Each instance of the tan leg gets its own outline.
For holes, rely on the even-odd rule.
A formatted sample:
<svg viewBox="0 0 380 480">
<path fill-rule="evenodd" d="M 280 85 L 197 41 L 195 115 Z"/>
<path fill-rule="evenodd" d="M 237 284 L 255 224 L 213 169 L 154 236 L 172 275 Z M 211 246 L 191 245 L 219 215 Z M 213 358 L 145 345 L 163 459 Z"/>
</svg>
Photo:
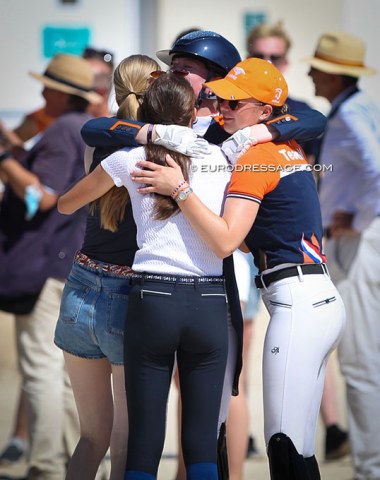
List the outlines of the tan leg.
<svg viewBox="0 0 380 480">
<path fill-rule="evenodd" d="M 111 383 L 111 367 L 107 359 L 90 360 L 64 353 L 64 355 L 72 386 L 79 416 L 81 432 L 79 441 L 69 464 L 66 480 L 90 480 L 94 479 L 100 463 L 106 453 L 110 443 L 113 420 L 113 401 Z"/>
</svg>

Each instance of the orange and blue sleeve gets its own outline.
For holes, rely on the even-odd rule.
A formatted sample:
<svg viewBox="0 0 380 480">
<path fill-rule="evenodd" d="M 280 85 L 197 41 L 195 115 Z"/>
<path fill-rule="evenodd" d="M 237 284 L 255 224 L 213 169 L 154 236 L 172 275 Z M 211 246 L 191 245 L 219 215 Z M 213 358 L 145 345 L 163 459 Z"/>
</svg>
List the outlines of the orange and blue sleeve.
<svg viewBox="0 0 380 480">
<path fill-rule="evenodd" d="M 124 120 L 114 117 L 100 117 L 92 119 L 85 123 L 81 130 L 81 134 L 83 139 L 86 144 L 92 147 L 120 147 L 127 146 L 134 147 L 139 146 L 135 139 L 136 135 L 144 123 L 130 120 Z"/>
<path fill-rule="evenodd" d="M 273 164 L 273 156 L 264 151 L 259 147 L 250 149 L 246 154 L 241 157 L 235 166 L 231 179 L 227 195 L 227 197 L 236 198 L 242 198 L 254 201 L 260 204 L 264 196 L 276 187 L 280 179 L 279 171 L 273 171 L 268 167 Z"/>
<path fill-rule="evenodd" d="M 275 128 L 279 135 L 276 141 L 286 141 L 291 139 L 295 139 L 299 142 L 304 142 L 315 139 L 322 136 L 325 130 L 327 122 L 327 118 L 321 113 L 313 109 L 304 109 L 299 111 L 295 110 L 290 114 L 288 113 L 275 118 L 267 122 L 267 124 Z"/>
</svg>

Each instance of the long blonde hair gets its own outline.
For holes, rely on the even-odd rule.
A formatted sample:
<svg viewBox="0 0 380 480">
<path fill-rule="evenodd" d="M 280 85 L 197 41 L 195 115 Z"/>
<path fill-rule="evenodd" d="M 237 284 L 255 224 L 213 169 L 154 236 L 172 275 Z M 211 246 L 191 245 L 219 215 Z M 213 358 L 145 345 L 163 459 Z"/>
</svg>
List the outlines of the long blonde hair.
<svg viewBox="0 0 380 480">
<path fill-rule="evenodd" d="M 141 120 L 141 115 L 140 110 L 144 94 L 149 84 L 150 73 L 154 71 L 161 70 L 159 64 L 153 59 L 145 55 L 131 55 L 120 62 L 116 68 L 113 77 L 116 100 L 119 107 L 117 113 L 117 118 L 125 118 L 133 120 Z M 101 227 L 113 232 L 117 231 L 118 223 L 123 220 L 125 213 L 126 206 L 129 200 L 128 191 L 124 188 L 119 188 L 115 186 L 98 200 Z"/>
</svg>

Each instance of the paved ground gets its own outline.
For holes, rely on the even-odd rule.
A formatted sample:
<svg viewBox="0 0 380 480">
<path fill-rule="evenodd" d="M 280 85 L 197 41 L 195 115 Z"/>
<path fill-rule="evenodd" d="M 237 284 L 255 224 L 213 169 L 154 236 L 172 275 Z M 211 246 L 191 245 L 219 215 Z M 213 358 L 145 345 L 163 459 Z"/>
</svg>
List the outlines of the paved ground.
<svg viewBox="0 0 380 480">
<path fill-rule="evenodd" d="M 11 316 L 0 313 L 0 449 L 3 447 L 10 433 L 19 383 L 16 360 L 13 321 Z M 250 362 L 251 367 L 250 379 L 251 429 L 262 455 L 254 459 L 247 460 L 245 466 L 245 480 L 263 480 L 269 478 L 267 461 L 264 454 L 265 450 L 263 436 L 260 360 L 262 343 L 267 320 L 265 312 L 261 311 L 256 323 L 255 336 Z M 173 388 L 169 400 L 167 438 L 158 478 L 160 480 L 173 480 L 176 466 L 175 457 L 176 448 L 175 417 L 176 392 Z M 320 462 L 322 480 L 352 480 L 353 474 L 349 457 L 335 462 L 324 463 L 322 454 L 323 442 L 323 431 L 320 424 L 318 432 L 318 446 L 317 455 Z M 21 478 L 25 470 L 25 464 L 6 468 L 0 466 L 0 480 Z M 335 370 L 337 381 L 341 423 L 345 426 L 345 415 L 344 392 L 343 384 L 336 365 L 335 357 Z"/>
</svg>

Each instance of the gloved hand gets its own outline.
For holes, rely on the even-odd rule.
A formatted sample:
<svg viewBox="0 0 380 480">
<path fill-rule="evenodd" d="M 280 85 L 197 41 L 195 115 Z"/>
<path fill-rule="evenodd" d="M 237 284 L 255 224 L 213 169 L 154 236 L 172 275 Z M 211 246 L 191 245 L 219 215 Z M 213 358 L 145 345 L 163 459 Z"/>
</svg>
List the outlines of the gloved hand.
<svg viewBox="0 0 380 480">
<path fill-rule="evenodd" d="M 163 146 L 169 149 L 192 157 L 197 158 L 210 153 L 209 145 L 207 141 L 200 137 L 191 129 L 187 127 L 171 125 L 156 125 L 155 130 L 157 137 L 154 141 L 154 144 Z"/>
<path fill-rule="evenodd" d="M 237 161 L 251 146 L 255 145 L 259 142 L 256 137 L 251 136 L 251 127 L 246 127 L 240 130 L 239 130 L 226 140 L 222 144 L 221 148 L 223 152 L 226 156 L 229 162 L 234 165 Z"/>
</svg>

